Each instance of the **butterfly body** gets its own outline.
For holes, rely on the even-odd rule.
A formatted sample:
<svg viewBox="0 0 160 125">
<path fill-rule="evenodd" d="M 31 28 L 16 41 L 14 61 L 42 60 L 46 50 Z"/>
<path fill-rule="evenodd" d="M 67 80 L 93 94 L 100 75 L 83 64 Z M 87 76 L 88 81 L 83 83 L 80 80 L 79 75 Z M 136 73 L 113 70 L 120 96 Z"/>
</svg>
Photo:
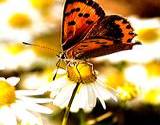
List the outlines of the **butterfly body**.
<svg viewBox="0 0 160 125">
<path fill-rule="evenodd" d="M 72 60 L 81 60 L 96 57 L 110 54 L 115 52 L 132 49 L 133 45 L 140 44 L 139 42 L 133 43 L 132 44 L 132 40 L 136 35 L 132 27 L 128 21 L 124 18 L 120 16 L 116 15 L 112 15 L 106 16 L 104 11 L 103 10 L 95 1 L 91 0 L 67 0 L 64 7 L 63 23 L 62 28 L 62 46 L 63 52 L 65 56 L 65 59 Z"/>
</svg>

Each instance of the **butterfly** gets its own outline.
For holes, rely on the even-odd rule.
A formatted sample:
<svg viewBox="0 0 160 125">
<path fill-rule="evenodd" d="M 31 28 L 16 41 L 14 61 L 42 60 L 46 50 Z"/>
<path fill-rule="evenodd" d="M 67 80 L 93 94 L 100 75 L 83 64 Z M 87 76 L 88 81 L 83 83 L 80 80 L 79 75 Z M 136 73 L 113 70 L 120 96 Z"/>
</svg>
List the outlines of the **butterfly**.
<svg viewBox="0 0 160 125">
<path fill-rule="evenodd" d="M 131 50 L 134 45 L 141 44 L 140 42 L 136 42 L 132 43 L 132 40 L 136 35 L 130 23 L 124 17 L 117 15 L 110 15 L 106 16 L 104 11 L 99 5 L 99 4 L 92 0 L 66 0 L 64 7 L 63 15 L 62 34 L 62 44 L 63 54 L 62 58 L 67 59 L 78 60 L 82 60 L 91 58 L 110 54 L 116 52 L 126 50 Z"/>
</svg>

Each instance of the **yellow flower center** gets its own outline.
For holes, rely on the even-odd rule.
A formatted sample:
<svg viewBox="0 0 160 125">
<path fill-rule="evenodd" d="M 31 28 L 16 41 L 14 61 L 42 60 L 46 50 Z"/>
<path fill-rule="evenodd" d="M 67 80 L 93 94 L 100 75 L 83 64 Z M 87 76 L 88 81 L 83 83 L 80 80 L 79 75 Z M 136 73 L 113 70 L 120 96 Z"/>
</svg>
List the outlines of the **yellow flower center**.
<svg viewBox="0 0 160 125">
<path fill-rule="evenodd" d="M 53 5 L 54 1 L 55 0 L 30 0 L 31 3 L 33 7 L 34 7 L 41 10 L 46 10 L 46 9 L 51 7 Z"/>
<path fill-rule="evenodd" d="M 138 90 L 135 85 L 127 83 L 125 84 L 124 85 L 117 88 L 118 93 L 119 91 L 118 95 L 120 99 L 120 100 L 125 101 L 131 100 L 135 98 L 138 94 Z"/>
<path fill-rule="evenodd" d="M 0 80 L 0 107 L 5 105 L 9 105 L 15 101 L 16 97 L 15 92 L 15 88 L 6 82 L 7 81 Z"/>
<path fill-rule="evenodd" d="M 0 3 L 6 2 L 6 0 L 0 0 Z"/>
<path fill-rule="evenodd" d="M 13 55 L 17 55 L 21 53 L 24 49 L 24 45 L 20 43 L 16 43 L 18 44 L 15 43 L 13 44 L 8 44 L 6 49 L 7 49 L 8 52 Z"/>
<path fill-rule="evenodd" d="M 160 93 L 159 95 L 160 91 L 160 88 L 155 88 L 153 89 L 152 89 L 145 94 L 144 99 L 145 102 L 151 104 L 156 104 L 154 105 L 160 104 Z"/>
<path fill-rule="evenodd" d="M 31 21 L 30 17 L 26 14 L 22 13 L 17 13 L 13 14 L 9 19 L 9 23 L 11 27 L 12 26 L 14 28 L 25 28 L 30 26 L 31 25 Z"/>
<path fill-rule="evenodd" d="M 77 82 L 75 83 L 79 82 L 86 83 L 91 83 L 96 81 L 96 77 L 95 73 L 93 69 L 93 66 L 91 64 L 84 62 L 78 62 L 80 63 L 72 64 L 68 65 L 67 68 L 67 72 L 68 78 L 72 81 Z"/>
<path fill-rule="evenodd" d="M 158 40 L 159 36 L 158 31 L 158 29 L 150 28 L 146 29 L 144 29 L 139 31 L 138 36 L 138 37 L 140 40 L 148 43 L 153 42 L 157 40 Z"/>
</svg>

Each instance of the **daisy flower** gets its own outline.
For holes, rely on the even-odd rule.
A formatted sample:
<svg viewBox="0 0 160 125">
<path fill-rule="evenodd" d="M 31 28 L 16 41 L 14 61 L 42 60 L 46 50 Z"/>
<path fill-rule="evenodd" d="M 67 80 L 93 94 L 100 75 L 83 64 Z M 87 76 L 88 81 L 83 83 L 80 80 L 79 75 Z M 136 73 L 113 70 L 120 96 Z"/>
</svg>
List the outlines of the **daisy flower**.
<svg viewBox="0 0 160 125">
<path fill-rule="evenodd" d="M 93 69 L 93 67 L 91 64 L 84 62 L 79 62 L 78 65 L 76 64 L 67 65 L 67 70 L 59 69 L 57 75 L 58 73 L 58 75 L 55 81 L 52 82 L 52 86 L 50 89 L 51 93 L 51 97 L 54 98 L 53 101 L 54 104 L 63 108 L 67 107 L 69 103 L 74 91 L 77 86 L 78 83 L 79 85 L 71 106 L 70 111 L 75 112 L 76 112 L 80 109 L 83 109 L 88 112 L 92 110 L 96 105 L 97 98 L 100 101 L 104 109 L 106 109 L 105 100 L 112 98 L 116 101 L 116 97 L 110 92 L 112 91 L 108 91 L 103 83 L 97 76 Z"/>
<path fill-rule="evenodd" d="M 46 32 L 48 32 L 49 28 L 53 28 L 54 26 L 45 22 L 42 16 L 37 10 L 33 8 L 29 2 L 25 0 L 20 1 L 18 0 L 9 0 L 0 6 L 0 15 L 4 18 L 1 18 L 0 23 L 0 34 L 1 32 L 0 38 L 1 40 L 12 41 L 16 41 L 25 42 L 32 41 L 35 35 L 40 34 Z"/>
<path fill-rule="evenodd" d="M 6 79 L 2 77 L 0 79 L 0 124 L 3 125 L 16 125 L 20 122 L 23 125 L 29 124 L 32 125 L 38 124 L 38 125 L 42 124 L 41 120 L 32 113 L 30 112 L 36 112 L 48 114 L 52 113 L 52 110 L 44 106 L 38 104 L 48 103 L 52 101 L 50 99 L 38 98 L 28 97 L 31 96 L 40 95 L 40 93 L 35 92 L 37 91 L 29 90 L 15 90 L 15 86 L 16 86 L 20 79 L 16 77 L 11 77 Z M 8 119 L 9 117 L 9 121 Z"/>
</svg>

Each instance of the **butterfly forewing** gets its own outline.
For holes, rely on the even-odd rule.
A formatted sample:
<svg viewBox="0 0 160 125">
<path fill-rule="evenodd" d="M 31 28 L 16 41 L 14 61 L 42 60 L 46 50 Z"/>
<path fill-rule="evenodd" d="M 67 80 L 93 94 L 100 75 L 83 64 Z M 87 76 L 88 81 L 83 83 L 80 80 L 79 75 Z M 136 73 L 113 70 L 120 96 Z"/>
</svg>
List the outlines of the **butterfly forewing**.
<svg viewBox="0 0 160 125">
<path fill-rule="evenodd" d="M 74 45 L 82 40 L 90 29 L 94 24 L 96 22 L 100 19 L 103 19 L 105 15 L 105 14 L 101 7 L 95 2 L 91 0 L 67 0 L 65 4 L 64 11 L 63 23 L 62 40 L 62 47 L 64 51 L 74 46 Z"/>
</svg>

